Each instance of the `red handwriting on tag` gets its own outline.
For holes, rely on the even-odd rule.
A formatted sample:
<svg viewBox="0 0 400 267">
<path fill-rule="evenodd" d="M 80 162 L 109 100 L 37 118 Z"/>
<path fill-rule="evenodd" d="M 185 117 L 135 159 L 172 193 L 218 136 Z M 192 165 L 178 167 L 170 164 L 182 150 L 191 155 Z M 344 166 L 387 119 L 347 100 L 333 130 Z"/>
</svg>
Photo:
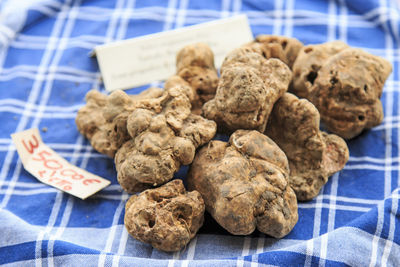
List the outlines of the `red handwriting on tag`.
<svg viewBox="0 0 400 267">
<path fill-rule="evenodd" d="M 92 195 L 110 184 L 110 181 L 88 172 L 71 164 L 42 142 L 38 129 L 31 129 L 22 132 L 13 134 L 12 138 L 25 169 L 43 183 L 50 185 L 77 197 L 84 199 Z"/>
</svg>

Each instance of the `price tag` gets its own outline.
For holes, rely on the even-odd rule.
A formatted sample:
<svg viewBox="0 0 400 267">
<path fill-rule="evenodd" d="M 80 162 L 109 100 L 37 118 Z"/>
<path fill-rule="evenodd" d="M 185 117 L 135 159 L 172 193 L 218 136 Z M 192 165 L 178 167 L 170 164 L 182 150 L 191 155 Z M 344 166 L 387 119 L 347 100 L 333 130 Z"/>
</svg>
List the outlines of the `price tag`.
<svg viewBox="0 0 400 267">
<path fill-rule="evenodd" d="M 88 172 L 71 164 L 42 142 L 38 129 L 30 129 L 25 131 L 13 134 L 11 136 L 25 169 L 43 183 L 47 184 L 82 199 L 85 199 L 109 185 L 110 181 Z"/>
</svg>

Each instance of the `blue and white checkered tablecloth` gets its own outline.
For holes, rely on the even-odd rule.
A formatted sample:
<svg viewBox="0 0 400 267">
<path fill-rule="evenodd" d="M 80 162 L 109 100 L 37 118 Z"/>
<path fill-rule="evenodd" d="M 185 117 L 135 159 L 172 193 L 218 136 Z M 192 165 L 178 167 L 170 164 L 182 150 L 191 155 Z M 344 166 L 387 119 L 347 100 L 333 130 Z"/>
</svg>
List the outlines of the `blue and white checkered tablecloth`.
<svg viewBox="0 0 400 267">
<path fill-rule="evenodd" d="M 24 1 L 2 0 L 0 6 L 0 265 L 20 266 L 254 266 L 258 264 L 285 266 L 347 265 L 356 266 L 400 266 L 400 113 L 399 105 L 400 83 L 400 2 L 385 0 L 298 0 L 276 1 L 224 0 L 220 1 L 168 0 L 28 0 Z M 246 237 L 229 235 L 207 215 L 205 225 L 183 251 L 175 253 L 160 252 L 130 237 L 123 225 L 124 205 L 129 195 L 123 192 L 117 182 L 113 161 L 93 150 L 87 140 L 78 132 L 74 122 L 77 110 L 84 104 L 84 96 L 92 87 L 104 91 L 96 61 L 86 56 L 97 45 L 116 40 L 144 35 L 231 16 L 240 13 L 248 15 L 254 35 L 263 33 L 292 36 L 307 44 L 324 42 L 338 39 L 387 59 L 393 64 L 393 71 L 385 85 L 382 98 L 385 116 L 383 123 L 349 142 L 350 160 L 340 173 L 333 175 L 315 200 L 299 204 L 299 221 L 291 233 L 280 241 L 256 232 Z M 75 165 L 111 180 L 112 184 L 94 196 L 84 201 L 40 183 L 23 169 L 15 148 L 11 141 L 10 134 L 34 127 L 42 129 L 42 139 L 53 149 Z M 184 177 L 187 168 L 183 168 L 176 176 Z M 131 89 L 128 93 L 136 93 L 147 87 Z"/>
</svg>

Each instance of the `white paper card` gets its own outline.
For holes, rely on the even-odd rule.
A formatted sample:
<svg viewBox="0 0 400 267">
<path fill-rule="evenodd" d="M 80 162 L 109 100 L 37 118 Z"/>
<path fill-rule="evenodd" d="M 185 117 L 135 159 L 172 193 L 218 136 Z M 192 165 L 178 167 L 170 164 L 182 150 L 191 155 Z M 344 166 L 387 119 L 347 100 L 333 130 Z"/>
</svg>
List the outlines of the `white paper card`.
<svg viewBox="0 0 400 267">
<path fill-rule="evenodd" d="M 11 135 L 16 148 L 25 169 L 39 180 L 44 183 L 52 186 L 77 197 L 84 199 L 94 194 L 110 184 L 110 181 L 88 172 L 71 164 L 60 156 L 43 142 L 39 133 L 38 129 L 34 128 L 22 132 L 16 133 Z"/>
<path fill-rule="evenodd" d="M 107 91 L 111 91 L 119 89 L 126 89 L 147 84 L 160 80 L 164 80 L 175 73 L 175 61 L 177 52 L 183 47 L 188 44 L 199 42 L 207 43 L 212 49 L 215 55 L 215 61 L 216 67 L 220 67 L 221 63 L 228 52 L 254 39 L 248 21 L 247 16 L 243 15 L 237 16 L 213 21 L 159 33 L 139 37 L 115 42 L 95 47 L 94 51 L 97 57 L 104 84 Z"/>
</svg>

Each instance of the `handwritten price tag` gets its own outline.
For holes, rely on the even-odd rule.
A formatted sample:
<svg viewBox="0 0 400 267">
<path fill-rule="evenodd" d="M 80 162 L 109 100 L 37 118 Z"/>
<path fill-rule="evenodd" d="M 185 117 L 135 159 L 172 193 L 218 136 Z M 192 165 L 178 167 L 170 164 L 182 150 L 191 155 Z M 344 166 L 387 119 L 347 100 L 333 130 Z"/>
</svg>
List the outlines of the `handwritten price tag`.
<svg viewBox="0 0 400 267">
<path fill-rule="evenodd" d="M 44 183 L 52 186 L 77 197 L 84 199 L 94 194 L 110 184 L 110 181 L 88 172 L 71 164 L 42 142 L 38 129 L 30 129 L 25 131 L 13 134 L 11 136 L 25 169 L 39 180 Z"/>
</svg>

